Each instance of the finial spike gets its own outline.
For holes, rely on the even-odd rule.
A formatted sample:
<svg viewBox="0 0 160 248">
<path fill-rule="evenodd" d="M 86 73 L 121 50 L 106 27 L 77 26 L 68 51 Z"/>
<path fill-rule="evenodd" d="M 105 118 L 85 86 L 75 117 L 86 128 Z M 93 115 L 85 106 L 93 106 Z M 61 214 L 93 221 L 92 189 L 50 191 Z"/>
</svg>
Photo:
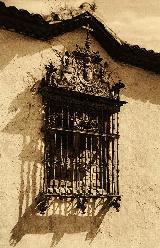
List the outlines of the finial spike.
<svg viewBox="0 0 160 248">
<path fill-rule="evenodd" d="M 90 31 L 89 23 L 86 28 L 87 30 L 87 35 L 85 45 L 88 50 L 89 50 L 91 45 L 90 35 L 89 31 Z"/>
</svg>

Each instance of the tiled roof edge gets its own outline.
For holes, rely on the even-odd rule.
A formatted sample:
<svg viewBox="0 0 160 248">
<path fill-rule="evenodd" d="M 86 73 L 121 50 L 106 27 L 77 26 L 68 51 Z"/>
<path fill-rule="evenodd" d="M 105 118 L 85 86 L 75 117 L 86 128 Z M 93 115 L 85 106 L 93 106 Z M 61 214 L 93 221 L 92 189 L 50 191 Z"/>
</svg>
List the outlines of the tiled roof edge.
<svg viewBox="0 0 160 248">
<path fill-rule="evenodd" d="M 4 3 L 0 1 L 0 27 L 35 38 L 41 40 L 47 40 L 52 38 L 52 37 L 60 35 L 64 33 L 72 31 L 80 27 L 84 26 L 89 25 L 92 30 L 92 34 L 95 38 L 113 59 L 118 61 L 138 67 L 160 74 L 160 53 L 157 53 L 152 50 L 146 50 L 145 48 L 141 48 L 137 45 L 131 45 L 121 40 L 98 18 L 93 14 L 89 12 L 85 12 L 71 19 L 61 21 L 51 24 L 43 19 L 41 15 L 36 14 L 32 14 L 25 10 L 20 10 L 12 6 L 6 7 Z"/>
</svg>

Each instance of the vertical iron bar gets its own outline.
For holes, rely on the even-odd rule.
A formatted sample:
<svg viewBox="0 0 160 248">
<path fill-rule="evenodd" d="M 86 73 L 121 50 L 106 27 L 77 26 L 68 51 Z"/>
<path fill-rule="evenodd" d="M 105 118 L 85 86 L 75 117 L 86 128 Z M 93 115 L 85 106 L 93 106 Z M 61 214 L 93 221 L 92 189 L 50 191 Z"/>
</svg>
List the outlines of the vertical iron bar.
<svg viewBox="0 0 160 248">
<path fill-rule="evenodd" d="M 57 136 L 56 138 L 56 133 L 55 131 L 54 138 L 54 160 L 53 165 L 54 163 L 53 168 L 53 193 L 55 189 L 55 184 L 56 172 L 55 174 L 56 170 L 56 161 L 57 159 L 55 155 L 56 155 L 55 152 L 56 147 L 57 147 L 56 143 L 57 139 L 56 141 Z"/>
<path fill-rule="evenodd" d="M 115 194 L 115 177 L 114 179 L 115 174 L 114 176 L 115 170 L 115 159 L 114 154 L 115 156 L 114 151 L 114 143 L 115 141 L 113 136 L 112 139 L 112 193 Z M 115 127 L 115 114 L 112 114 L 112 135 L 114 135 Z"/>
<path fill-rule="evenodd" d="M 107 176 L 106 174 L 107 182 L 107 193 L 110 194 L 110 165 L 109 167 L 110 163 L 110 141 L 108 137 L 106 137 L 106 151 L 107 167 L 107 171 L 106 169 Z M 110 134 L 110 130 L 111 126 L 110 122 L 111 120 L 109 113 L 106 114 L 108 114 L 107 119 L 107 121 L 106 134 Z"/>
<path fill-rule="evenodd" d="M 66 171 L 65 182 L 65 194 L 67 194 L 68 186 L 67 188 L 68 184 L 67 186 L 68 173 L 67 175 L 68 167 L 68 160 L 69 162 L 68 155 L 68 134 L 66 131 L 66 160 L 65 167 Z"/>
<path fill-rule="evenodd" d="M 77 160 L 78 159 L 74 157 L 76 156 L 74 156 L 73 155 L 72 170 L 72 192 L 74 193 L 75 182 L 74 179 L 75 181 L 74 173 L 76 173 L 76 189 L 77 187 L 77 165 L 75 165 L 75 164 Z M 75 155 L 76 153 L 76 149 L 75 145 L 76 147 L 76 141 L 77 143 L 76 138 L 76 134 L 77 133 L 73 132 L 73 145 L 74 155 Z M 73 124 L 74 122 L 73 127 L 74 130 L 74 126 L 76 121 L 76 113 L 74 108 L 73 115 Z"/>
<path fill-rule="evenodd" d="M 92 159 L 93 155 L 92 157 L 93 149 L 93 148 L 92 144 L 93 146 L 92 141 L 93 143 L 92 138 L 92 133 L 90 138 L 91 140 L 90 144 L 91 142 L 90 155 L 90 164 L 89 162 L 90 166 L 90 190 L 92 194 L 92 187 L 93 183 L 92 180 L 93 176 L 91 175 L 93 175 L 92 168 Z"/>
<path fill-rule="evenodd" d="M 73 144 L 74 148 L 73 146 L 73 151 L 72 166 L 72 195 L 74 191 L 74 178 L 75 164 L 75 155 L 74 157 L 75 153 L 76 141 L 77 143 L 76 138 L 76 134 L 74 131 L 73 136 Z"/>
<path fill-rule="evenodd" d="M 47 140 L 46 136 L 48 135 L 45 135 L 44 138 L 44 157 L 43 155 L 44 159 L 44 171 L 43 180 L 44 178 L 43 183 L 43 192 L 46 192 L 46 188 L 47 180 L 46 182 L 47 177 L 46 160 L 47 162 L 46 158 L 47 150 L 46 148 L 47 144 Z M 47 106 L 48 107 L 46 102 L 45 101 L 43 102 L 44 106 L 44 114 L 45 112 L 44 117 L 44 126 L 45 128 L 48 127 L 48 119 L 47 112 L 48 114 L 48 110 Z"/>
<path fill-rule="evenodd" d="M 100 115 L 100 129 L 99 144 L 99 153 L 100 159 L 99 157 L 100 166 L 99 164 L 100 170 L 100 180 L 101 194 L 103 194 L 103 166 L 102 151 L 102 143 L 103 135 L 102 137 L 103 133 L 103 124 L 102 120 L 103 116 L 102 110 L 101 108 Z"/>
<path fill-rule="evenodd" d="M 48 180 L 47 187 L 49 188 L 50 187 L 51 179 L 51 170 L 52 172 L 51 167 L 51 158 L 50 160 L 51 155 L 50 154 L 51 144 L 47 142 L 48 143 L 47 148 L 47 175 L 48 173 L 47 178 L 48 178 L 47 182 Z M 48 106 L 48 119 L 49 123 L 48 124 L 50 129 L 51 123 L 50 119 L 51 121 L 50 113 L 50 103 Z"/>
<path fill-rule="evenodd" d="M 85 190 L 85 194 L 86 193 L 87 185 L 86 184 L 88 183 L 87 180 L 86 175 L 87 177 L 87 153 L 86 155 L 87 151 L 87 135 L 86 133 L 85 142 L 85 164 L 83 173 L 85 173 L 85 187 L 84 186 Z"/>
<path fill-rule="evenodd" d="M 119 196 L 119 162 L 118 149 L 119 143 L 118 136 L 117 139 L 117 193 Z M 119 116 L 117 112 L 117 136 L 119 135 Z"/>
<path fill-rule="evenodd" d="M 100 150 L 101 164 L 101 191 L 103 196 L 103 186 L 104 188 L 103 181 L 103 165 L 104 167 L 103 162 L 103 137 L 101 134 L 100 141 Z"/>
<path fill-rule="evenodd" d="M 62 133 L 60 133 L 60 174 L 59 187 L 60 195 L 61 193 L 61 185 L 62 181 L 61 183 L 62 179 L 62 166 L 63 156 L 62 158 L 63 154 L 62 156 L 63 152 L 63 146 L 62 148 L 63 143 L 62 138 Z"/>
<path fill-rule="evenodd" d="M 69 131 L 70 129 L 70 115 L 69 106 L 67 106 L 67 127 Z"/>
<path fill-rule="evenodd" d="M 77 174 L 78 164 L 79 150 L 79 145 L 76 150 L 76 159 L 75 170 L 74 174 L 75 172 L 75 181 L 76 179 L 75 186 L 75 190 L 77 193 L 78 185 L 77 181 L 78 179 Z M 79 142 L 80 142 L 80 141 L 79 140 Z"/>
<path fill-rule="evenodd" d="M 66 194 L 68 190 L 69 181 L 67 186 L 67 179 L 69 178 L 70 181 L 70 175 L 68 175 L 68 169 L 70 165 L 69 164 L 69 149 L 68 151 L 69 147 L 69 143 L 68 140 L 69 142 L 68 136 L 70 132 L 68 133 L 67 131 L 66 136 L 66 157 L 67 155 L 66 162 L 66 188 L 65 186 L 66 190 L 65 188 Z M 67 106 L 67 129 L 70 130 L 70 117 L 69 106 Z"/>
<path fill-rule="evenodd" d="M 54 163 L 55 161 L 55 132 L 53 135 L 53 142 L 52 140 L 53 144 L 51 146 L 52 150 L 50 151 L 51 155 L 51 167 L 52 165 L 51 171 L 52 183 L 53 181 L 52 186 L 52 190 L 54 191 L 55 174 L 54 167 L 55 167 Z M 52 111 L 52 113 L 50 113 L 52 116 L 51 127 L 52 127 L 55 120 L 54 117 L 55 119 L 55 112 L 53 108 L 53 105 L 51 105 Z"/>
<path fill-rule="evenodd" d="M 102 159 L 101 157 L 102 165 L 102 196 L 104 192 L 104 178 L 105 172 L 104 174 L 105 167 L 104 169 L 105 165 L 104 150 L 105 145 L 104 141 L 104 137 L 103 136 L 105 128 L 104 117 L 104 111 L 102 107 L 102 129 L 101 144 L 101 153 Z"/>
<path fill-rule="evenodd" d="M 61 119 L 61 123 L 62 127 L 61 125 L 62 129 L 63 129 L 64 120 L 63 119 L 64 114 L 63 111 L 64 111 L 62 106 Z"/>
<path fill-rule="evenodd" d="M 104 125 L 104 131 L 103 146 L 103 161 L 104 165 L 103 180 L 105 193 L 108 193 L 108 155 L 107 157 L 108 153 L 108 142 L 107 138 L 108 130 L 108 116 L 106 112 L 105 111 L 104 121 L 103 119 Z"/>
<path fill-rule="evenodd" d="M 98 177 L 98 173 L 97 169 L 98 165 L 98 157 L 97 159 L 98 151 L 98 137 L 99 137 L 97 134 L 96 141 L 96 194 L 97 196 L 97 191 Z M 96 121 L 98 129 L 98 133 L 99 132 L 99 128 L 98 117 L 98 112 L 97 114 Z"/>
<path fill-rule="evenodd" d="M 103 149 L 104 153 L 104 161 L 105 165 L 104 178 L 104 188 L 106 192 L 105 193 L 107 192 L 107 162 L 108 164 L 107 159 L 107 138 L 105 134 L 104 139 L 104 145 Z"/>
<path fill-rule="evenodd" d="M 50 178 L 50 176 L 48 172 L 49 156 L 49 147 L 50 149 L 49 145 L 48 136 L 48 131 L 47 134 L 45 136 L 45 142 L 44 161 L 45 159 L 44 164 L 45 164 L 44 177 L 44 191 L 47 193 L 49 185 L 48 185 Z M 48 103 L 46 101 L 45 103 L 45 125 L 48 129 L 49 125 L 49 119 L 50 107 Z"/>
<path fill-rule="evenodd" d="M 75 162 L 75 171 L 74 169 L 75 176 L 75 180 L 74 178 L 75 182 L 75 189 L 74 189 L 77 194 L 78 188 L 78 165 L 79 161 L 80 147 L 79 148 L 80 144 L 80 136 L 78 133 L 79 137 L 77 138 L 79 138 L 78 142 L 79 142 L 77 147 L 76 147 Z"/>
<path fill-rule="evenodd" d="M 88 140 L 87 131 L 86 129 L 86 134 L 84 134 L 85 138 L 85 147 L 84 145 L 85 149 L 85 165 L 83 169 L 83 174 L 86 174 L 84 175 L 85 177 L 85 188 L 84 186 L 85 190 L 84 188 L 85 194 L 88 186 L 89 186 L 88 183 L 89 181 L 87 175 L 88 174 L 87 171 L 87 156 L 88 144 Z M 87 112 L 85 107 L 85 113 L 83 113 L 83 115 L 84 121 L 88 121 L 88 117 Z"/>
</svg>

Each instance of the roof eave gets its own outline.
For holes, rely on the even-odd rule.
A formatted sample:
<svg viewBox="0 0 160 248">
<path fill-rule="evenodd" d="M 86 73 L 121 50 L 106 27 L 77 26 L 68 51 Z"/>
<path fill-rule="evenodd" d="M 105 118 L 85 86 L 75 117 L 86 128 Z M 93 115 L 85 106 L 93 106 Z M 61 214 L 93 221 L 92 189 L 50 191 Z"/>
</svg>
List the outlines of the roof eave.
<svg viewBox="0 0 160 248">
<path fill-rule="evenodd" d="M 87 11 L 77 16 L 70 19 L 65 20 L 51 24 L 44 20 L 42 16 L 35 14 L 31 14 L 25 10 L 19 10 L 15 7 L 6 7 L 4 3 L 0 1 L 0 27 L 35 38 L 41 40 L 47 40 L 64 33 L 72 31 L 83 26 L 89 25 L 92 30 L 91 33 L 95 38 L 112 58 L 117 61 L 134 66 L 138 67 L 160 74 L 160 53 L 155 53 L 153 50 L 149 51 L 136 45 L 136 46 L 131 45 L 126 43 L 122 41 L 105 25 L 94 15 Z"/>
</svg>

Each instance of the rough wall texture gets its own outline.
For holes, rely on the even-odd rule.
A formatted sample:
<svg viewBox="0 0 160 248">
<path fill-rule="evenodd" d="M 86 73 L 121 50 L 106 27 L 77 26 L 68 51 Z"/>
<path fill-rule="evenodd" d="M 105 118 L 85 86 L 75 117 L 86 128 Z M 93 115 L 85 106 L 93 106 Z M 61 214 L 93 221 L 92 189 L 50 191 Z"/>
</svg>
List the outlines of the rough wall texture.
<svg viewBox="0 0 160 248">
<path fill-rule="evenodd" d="M 0 35 L 2 44 L 0 65 L 1 71 L 0 109 L 1 113 L 0 124 L 1 131 L 0 140 L 0 154 L 1 164 L 0 168 L 1 182 L 0 195 L 1 199 L 0 208 L 0 231 L 0 247 L 8 248 L 11 244 L 21 248 L 28 247 L 47 248 L 57 245 L 57 247 L 99 247 L 122 248 L 126 247 L 143 248 L 159 247 L 160 239 L 159 235 L 160 227 L 160 184 L 159 175 L 160 149 L 159 144 L 160 124 L 160 76 L 151 73 L 140 69 L 113 62 L 95 40 L 92 40 L 92 45 L 95 50 L 99 50 L 102 56 L 109 62 L 111 70 L 115 69 L 114 77 L 123 79 L 126 86 L 122 94 L 122 99 L 128 101 L 127 105 L 123 107 L 120 116 L 120 181 L 122 200 L 120 212 L 111 209 L 102 211 L 96 216 L 88 211 L 86 215 L 82 216 L 73 212 L 70 203 L 66 203 L 71 210 L 64 214 L 62 208 L 63 203 L 54 202 L 52 207 L 57 208 L 57 214 L 38 215 L 34 208 L 34 200 L 42 186 L 43 171 L 42 164 L 42 157 L 43 146 L 40 128 L 42 123 L 41 110 L 41 99 L 35 92 L 44 73 L 44 65 L 50 59 L 56 60 L 54 49 L 63 50 L 65 46 L 68 49 L 74 49 L 76 43 L 83 44 L 86 35 L 82 29 L 53 39 L 49 42 L 38 41 L 13 33 L 1 30 Z"/>
</svg>

